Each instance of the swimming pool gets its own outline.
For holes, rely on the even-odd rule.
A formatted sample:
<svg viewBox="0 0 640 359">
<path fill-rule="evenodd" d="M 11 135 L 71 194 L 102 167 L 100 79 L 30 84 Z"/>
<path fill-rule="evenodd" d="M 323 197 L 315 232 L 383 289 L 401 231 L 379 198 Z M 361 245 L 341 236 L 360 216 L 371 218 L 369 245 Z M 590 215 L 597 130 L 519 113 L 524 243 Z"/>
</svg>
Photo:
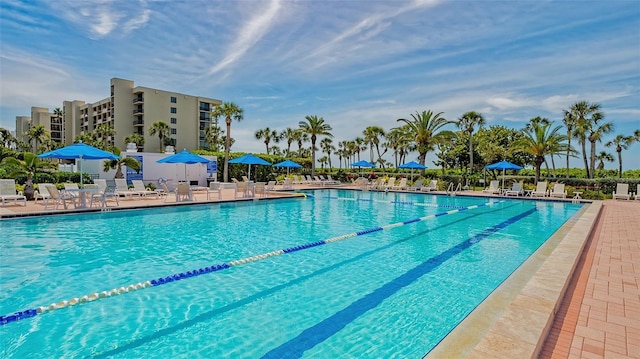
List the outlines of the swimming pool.
<svg viewBox="0 0 640 359">
<path fill-rule="evenodd" d="M 324 190 L 315 192 L 309 198 L 236 204 L 207 205 L 0 221 L 2 260 L 0 264 L 0 316 L 147 281 L 156 281 L 176 274 L 216 266 L 215 271 L 83 304 L 56 310 L 0 326 L 3 357 L 218 357 L 250 358 L 323 357 L 421 357 L 430 350 L 552 234 L 580 208 L 579 204 L 395 193 Z M 254 256 L 286 248 L 292 251 L 258 259 Z M 228 268 L 216 269 L 223 263 L 236 263 Z M 247 263 L 240 263 L 242 258 L 255 258 Z"/>
</svg>

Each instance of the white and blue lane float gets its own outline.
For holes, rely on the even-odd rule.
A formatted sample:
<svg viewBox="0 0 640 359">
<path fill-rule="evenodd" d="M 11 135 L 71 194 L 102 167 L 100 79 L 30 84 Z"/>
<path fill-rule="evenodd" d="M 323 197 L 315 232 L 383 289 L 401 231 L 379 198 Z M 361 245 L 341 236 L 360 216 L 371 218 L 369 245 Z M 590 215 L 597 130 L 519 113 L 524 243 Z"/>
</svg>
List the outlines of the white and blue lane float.
<svg viewBox="0 0 640 359">
<path fill-rule="evenodd" d="M 408 201 L 403 201 L 393 200 L 389 201 L 385 200 L 377 200 L 361 198 L 354 198 L 331 196 L 325 196 L 321 197 L 317 197 L 323 199 L 347 201 L 360 202 L 377 203 L 382 204 L 394 204 L 414 206 L 425 207 L 443 208 L 464 209 L 468 207 L 463 206 L 459 206 L 440 204 L 426 203 L 422 202 Z"/>
<path fill-rule="evenodd" d="M 268 258 L 311 248 L 380 231 L 387 230 L 460 212 L 494 205 L 506 201 L 498 200 L 470 206 L 457 208 L 442 212 L 382 226 L 326 239 L 257 255 L 188 271 L 124 286 L 100 292 L 96 292 L 47 305 L 16 312 L 12 314 L 0 316 L 0 326 L 46 313 L 61 309 L 121 295 L 186 279 L 227 269 L 254 262 Z"/>
</svg>

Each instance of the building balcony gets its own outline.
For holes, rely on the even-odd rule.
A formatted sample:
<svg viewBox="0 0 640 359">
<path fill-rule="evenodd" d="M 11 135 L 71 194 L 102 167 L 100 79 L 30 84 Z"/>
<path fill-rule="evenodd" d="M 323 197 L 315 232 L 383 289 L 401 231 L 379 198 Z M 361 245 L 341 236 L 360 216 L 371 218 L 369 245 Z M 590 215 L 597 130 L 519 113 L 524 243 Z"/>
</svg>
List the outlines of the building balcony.
<svg viewBox="0 0 640 359">
<path fill-rule="evenodd" d="M 143 109 L 134 109 L 133 112 L 134 115 L 143 115 L 144 113 Z"/>
<path fill-rule="evenodd" d="M 144 126 L 144 120 L 140 119 L 135 119 L 137 120 L 133 120 L 133 126 L 137 127 L 142 126 Z"/>
<path fill-rule="evenodd" d="M 136 103 L 140 103 L 144 102 L 144 101 L 143 97 L 137 97 L 133 99 L 133 103 L 136 104 Z"/>
</svg>

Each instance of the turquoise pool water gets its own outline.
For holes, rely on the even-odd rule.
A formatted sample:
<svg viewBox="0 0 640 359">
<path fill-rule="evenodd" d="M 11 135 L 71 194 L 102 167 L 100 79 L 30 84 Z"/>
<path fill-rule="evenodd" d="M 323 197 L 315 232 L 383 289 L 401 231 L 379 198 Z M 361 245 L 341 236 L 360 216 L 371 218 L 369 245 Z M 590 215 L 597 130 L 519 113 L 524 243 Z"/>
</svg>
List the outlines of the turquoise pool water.
<svg viewBox="0 0 640 359">
<path fill-rule="evenodd" d="M 236 204 L 207 205 L 0 221 L 0 284 L 0 312 L 6 324 L 0 326 L 3 358 L 95 357 L 136 358 L 140 357 L 319 358 L 353 357 L 364 358 L 419 358 L 427 353 L 574 213 L 582 206 L 578 204 L 411 194 L 321 190 L 309 198 Z M 236 266 L 75 306 L 58 309 L 28 318 L 6 323 L 6 315 L 120 287 L 166 277 L 231 262 Z M 286 248 L 294 251 L 242 264 L 233 261 Z M 305 248 L 297 246 L 342 237 L 349 234 L 353 237 Z"/>
</svg>

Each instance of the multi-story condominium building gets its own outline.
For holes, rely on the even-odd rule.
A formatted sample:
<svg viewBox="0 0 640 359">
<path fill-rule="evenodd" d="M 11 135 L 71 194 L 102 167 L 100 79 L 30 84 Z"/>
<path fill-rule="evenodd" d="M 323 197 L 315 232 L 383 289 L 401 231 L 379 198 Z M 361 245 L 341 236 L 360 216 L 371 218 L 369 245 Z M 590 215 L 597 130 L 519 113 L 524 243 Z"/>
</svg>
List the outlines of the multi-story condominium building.
<svg viewBox="0 0 640 359">
<path fill-rule="evenodd" d="M 52 113 L 46 108 L 32 107 L 31 110 L 31 117 L 23 116 L 16 116 L 16 138 L 28 143 L 29 141 L 27 134 L 30 128 L 36 126 L 41 125 L 49 132 L 52 141 L 60 143 L 65 143 L 64 134 L 63 118 L 60 115 Z M 32 148 L 33 152 L 38 149 Z M 31 145 L 35 147 L 35 143 Z"/>
<path fill-rule="evenodd" d="M 133 133 L 142 135 L 145 140 L 144 147 L 138 150 L 149 152 L 158 152 L 164 147 L 157 135 L 150 135 L 150 127 L 156 122 L 162 121 L 169 125 L 168 141 L 178 149 L 184 148 L 191 150 L 207 147 L 204 137 L 204 130 L 211 125 L 210 113 L 216 105 L 221 104 L 221 100 L 183 94 L 145 87 L 135 86 L 133 81 L 115 78 L 110 79 L 110 96 L 97 102 L 88 104 L 83 101 L 64 101 L 63 106 L 62 130 L 59 139 L 62 144 L 68 145 L 73 143 L 77 135 L 94 131 L 100 124 L 105 124 L 115 130 L 115 135 L 107 137 L 107 142 L 124 150 L 126 146 L 124 139 Z M 20 127 L 16 119 L 16 131 L 19 135 L 25 126 Z M 35 124 L 32 110 L 32 125 Z M 44 126 L 49 130 L 53 133 L 49 127 Z"/>
</svg>

